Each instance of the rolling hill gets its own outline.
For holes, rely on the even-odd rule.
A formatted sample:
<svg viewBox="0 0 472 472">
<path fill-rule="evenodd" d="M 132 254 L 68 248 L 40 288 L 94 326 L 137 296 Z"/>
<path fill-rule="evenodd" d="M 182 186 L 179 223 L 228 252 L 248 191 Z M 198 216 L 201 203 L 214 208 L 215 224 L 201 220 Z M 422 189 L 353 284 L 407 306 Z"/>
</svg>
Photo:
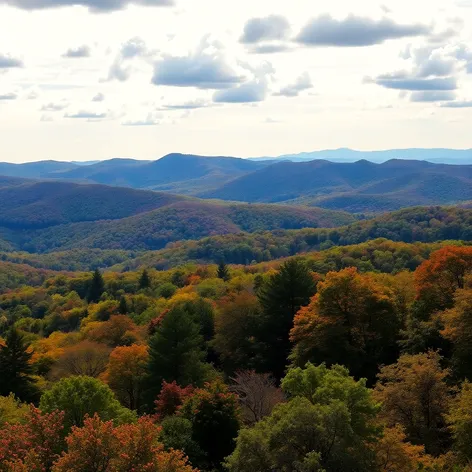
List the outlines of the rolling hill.
<svg viewBox="0 0 472 472">
<path fill-rule="evenodd" d="M 160 192 L 147 191 L 96 185 L 87 185 L 59 182 L 37 182 L 36 181 L 0 188 L 0 248 L 8 252 L 13 249 L 34 252 L 45 252 L 55 250 L 89 248 L 138 250 L 159 249 L 164 247 L 170 242 L 214 235 L 282 229 L 296 229 L 308 227 L 334 227 L 352 223 L 355 219 L 347 213 L 314 208 L 267 205 L 232 204 L 221 202 L 212 202 Z"/>
<path fill-rule="evenodd" d="M 380 165 L 364 160 L 353 163 L 333 163 L 328 161 L 318 160 L 304 163 L 285 162 L 274 164 L 250 174 L 231 181 L 215 191 L 202 193 L 200 197 L 237 201 L 272 203 L 307 204 L 332 209 L 341 209 L 352 212 L 381 212 L 394 210 L 409 206 L 424 205 L 453 204 L 472 199 L 472 166 L 458 166 L 415 161 L 391 160 Z"/>
<path fill-rule="evenodd" d="M 263 162 L 258 162 L 245 159 L 229 157 L 208 157 L 193 155 L 188 155 L 173 153 L 154 161 L 142 161 L 130 159 L 113 159 L 83 166 L 71 163 L 49 162 L 22 164 L 0 164 L 0 175 L 19 177 L 28 177 L 42 179 L 68 180 L 76 182 L 94 183 L 143 189 L 161 190 L 175 193 L 192 195 L 217 188 L 223 184 L 233 179 L 270 165 L 271 161 Z"/>
<path fill-rule="evenodd" d="M 84 246 L 80 248 L 58 250 L 46 253 L 8 252 L 0 253 L 0 259 L 18 264 L 27 264 L 34 267 L 58 270 L 89 270 L 112 267 L 118 271 L 135 269 L 142 266 L 166 269 L 191 262 L 206 263 L 214 263 L 224 259 L 227 263 L 240 264 L 269 261 L 312 251 L 324 250 L 335 246 L 339 249 L 346 246 L 378 240 L 402 243 L 434 243 L 447 240 L 472 242 L 472 210 L 453 207 L 417 207 L 386 214 L 370 220 L 360 221 L 347 226 L 336 228 L 311 228 L 291 230 L 259 231 L 255 233 L 239 232 L 207 237 L 197 240 L 175 242 L 163 249 L 153 251 L 110 249 L 95 249 L 80 243 L 79 237 L 74 241 L 69 233 L 71 246 Z M 399 246 L 397 258 L 402 258 L 401 246 Z M 353 258 L 362 259 L 362 254 L 353 254 Z M 384 258 L 377 263 L 392 263 Z M 404 267 L 405 261 L 400 261 L 398 267 Z M 51 228 L 53 231 L 61 227 Z M 406 260 L 410 257 L 405 253 Z M 36 245 L 39 239 L 36 235 Z"/>
</svg>

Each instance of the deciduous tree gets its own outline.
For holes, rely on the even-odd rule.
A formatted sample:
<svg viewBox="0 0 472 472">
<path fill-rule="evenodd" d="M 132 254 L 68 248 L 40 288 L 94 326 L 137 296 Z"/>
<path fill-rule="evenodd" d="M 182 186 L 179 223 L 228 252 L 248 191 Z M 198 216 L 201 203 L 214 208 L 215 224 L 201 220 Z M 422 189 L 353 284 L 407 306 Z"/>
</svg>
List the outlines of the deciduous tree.
<svg viewBox="0 0 472 472">
<path fill-rule="evenodd" d="M 300 310 L 295 318 L 294 326 L 291 332 L 291 339 L 295 344 L 292 357 L 296 365 L 303 366 L 308 360 L 316 363 L 325 362 L 331 365 L 336 364 L 345 364 L 356 377 L 364 376 L 373 382 L 379 364 L 392 363 L 397 357 L 398 351 L 397 344 L 401 324 L 396 311 L 395 301 L 390 290 L 376 282 L 370 275 L 359 274 L 356 268 L 348 268 L 338 272 L 331 272 L 327 274 L 325 281 L 318 283 L 318 292 L 312 299 L 310 304 Z"/>
<path fill-rule="evenodd" d="M 149 358 L 147 345 L 135 345 L 129 346 L 117 347 L 111 352 L 108 365 L 102 379 L 107 383 L 124 406 L 130 409 L 139 411 L 142 405 L 143 385 L 147 370 L 147 365 Z"/>
<path fill-rule="evenodd" d="M 135 415 L 129 410 L 121 406 L 109 387 L 101 381 L 94 378 L 82 376 L 63 378 L 53 385 L 52 388 L 44 393 L 41 398 L 40 405 L 41 410 L 47 412 L 64 411 L 64 425 L 67 432 L 74 426 L 82 426 L 86 415 L 93 415 L 97 413 L 105 420 L 115 419 L 119 422 L 128 422 L 133 421 Z"/>
<path fill-rule="evenodd" d="M 444 452 L 448 439 L 448 434 L 445 415 L 447 414 L 451 398 L 451 391 L 446 381 L 450 371 L 441 367 L 441 356 L 436 352 L 431 351 L 427 353 L 416 355 L 402 355 L 396 364 L 385 366 L 381 370 L 375 392 L 375 398 L 382 403 L 381 415 L 389 426 L 401 425 L 404 429 L 408 441 L 416 445 L 424 445 L 428 454 L 437 455 Z"/>
</svg>

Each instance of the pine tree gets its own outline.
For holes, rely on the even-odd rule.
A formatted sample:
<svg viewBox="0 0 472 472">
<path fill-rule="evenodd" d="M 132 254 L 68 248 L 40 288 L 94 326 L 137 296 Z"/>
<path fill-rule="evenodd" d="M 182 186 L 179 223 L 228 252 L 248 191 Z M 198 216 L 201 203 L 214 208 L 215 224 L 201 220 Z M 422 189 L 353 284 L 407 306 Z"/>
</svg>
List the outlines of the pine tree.
<svg viewBox="0 0 472 472">
<path fill-rule="evenodd" d="M 93 275 L 90 285 L 88 293 L 87 299 L 89 303 L 97 303 L 100 299 L 105 290 L 105 285 L 104 280 L 102 275 L 98 269 L 96 269 Z"/>
<path fill-rule="evenodd" d="M 192 314 L 180 307 L 176 307 L 166 314 L 161 324 L 149 343 L 148 386 L 148 405 L 151 405 L 160 391 L 163 381 L 170 382 L 176 381 L 180 385 L 186 386 L 191 384 L 200 385 L 205 381 L 209 367 L 204 361 L 206 353 L 204 339 L 200 332 L 200 326 L 196 323 Z"/>
<path fill-rule="evenodd" d="M 25 341 L 24 336 L 19 333 L 17 329 L 11 329 L 8 333 L 5 340 L 5 345 L 0 347 L 0 396 L 8 396 L 11 392 L 22 401 L 29 402 L 36 401 L 39 393 L 32 375 L 33 369 L 30 363 L 33 353 L 28 350 L 29 346 Z"/>
<path fill-rule="evenodd" d="M 261 368 L 263 372 L 270 372 L 277 378 L 282 378 L 291 346 L 289 335 L 296 314 L 302 306 L 308 305 L 311 297 L 315 294 L 316 288 L 314 278 L 304 263 L 294 258 L 282 265 L 278 273 L 272 276 L 265 285 L 261 287 L 257 294 L 264 313 L 263 319 L 257 337 L 262 347 L 262 357 L 264 364 Z"/>
<path fill-rule="evenodd" d="M 217 277 L 225 281 L 227 281 L 230 279 L 230 275 L 229 270 L 227 266 L 224 261 L 221 261 L 218 266 L 217 273 Z"/>
<path fill-rule="evenodd" d="M 139 283 L 139 289 L 145 289 L 150 288 L 151 284 L 151 281 L 148 273 L 146 269 L 144 269 L 140 278 Z"/>
<path fill-rule="evenodd" d="M 125 296 L 122 296 L 120 299 L 119 306 L 118 310 L 120 314 L 125 315 L 128 313 L 128 305 Z"/>
</svg>

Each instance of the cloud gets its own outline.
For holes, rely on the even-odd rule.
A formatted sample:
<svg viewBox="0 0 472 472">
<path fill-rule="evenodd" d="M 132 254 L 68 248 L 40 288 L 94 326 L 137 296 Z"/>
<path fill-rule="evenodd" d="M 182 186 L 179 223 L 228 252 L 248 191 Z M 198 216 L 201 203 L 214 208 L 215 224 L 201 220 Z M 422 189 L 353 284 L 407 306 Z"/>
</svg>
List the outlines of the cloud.
<svg viewBox="0 0 472 472">
<path fill-rule="evenodd" d="M 64 116 L 65 118 L 78 119 L 85 119 L 89 121 L 98 121 L 107 118 L 108 114 L 106 113 L 101 113 L 83 110 L 70 114 L 65 114 Z"/>
<path fill-rule="evenodd" d="M 0 101 L 9 101 L 16 100 L 18 97 L 19 96 L 15 93 L 9 93 L 5 94 L 0 94 Z"/>
<path fill-rule="evenodd" d="M 135 37 L 122 44 L 121 48 L 114 61 L 110 67 L 107 80 L 117 80 L 121 82 L 125 82 L 130 78 L 132 71 L 129 61 L 137 58 L 148 57 L 153 54 L 147 47 L 146 43 L 140 37 Z"/>
<path fill-rule="evenodd" d="M 174 104 L 166 105 L 162 106 L 161 110 L 191 110 L 210 107 L 212 104 L 205 100 L 194 100 L 192 101 L 188 101 L 181 104 Z"/>
<path fill-rule="evenodd" d="M 40 121 L 43 122 L 53 122 L 54 120 L 52 116 L 51 115 L 47 115 L 45 114 L 41 116 Z"/>
<path fill-rule="evenodd" d="M 472 108 L 472 100 L 466 100 L 464 101 L 452 101 L 441 104 L 441 107 L 448 108 Z"/>
<path fill-rule="evenodd" d="M 142 126 L 155 126 L 160 124 L 160 118 L 163 117 L 159 114 L 149 113 L 145 119 L 141 120 L 131 121 L 127 121 L 122 123 L 123 126 L 135 126 L 133 127 Z"/>
<path fill-rule="evenodd" d="M 277 96 L 294 97 L 298 96 L 302 91 L 307 90 L 313 88 L 313 84 L 310 75 L 306 71 L 292 84 L 290 84 L 282 88 L 279 92 L 274 94 Z"/>
<path fill-rule="evenodd" d="M 290 32 L 290 25 L 288 21 L 285 17 L 278 15 L 272 15 L 262 18 L 253 18 L 248 20 L 244 28 L 244 32 L 240 39 L 240 42 L 246 44 L 254 44 L 262 41 L 273 40 L 282 40 L 287 38 Z"/>
<path fill-rule="evenodd" d="M 411 91 L 449 91 L 457 89 L 457 79 L 454 77 L 426 78 L 421 78 L 400 74 L 388 74 L 377 77 L 373 82 L 388 89 Z"/>
<path fill-rule="evenodd" d="M 393 20 L 386 18 L 379 20 L 351 15 L 342 20 L 338 20 L 326 14 L 312 20 L 306 25 L 295 39 L 299 43 L 308 46 L 360 47 L 381 44 L 387 40 L 418 36 L 428 34 L 432 28 L 419 24 L 404 25 L 395 23 Z"/>
<path fill-rule="evenodd" d="M 71 48 L 66 51 L 62 56 L 62 57 L 69 58 L 87 58 L 91 56 L 91 49 L 88 45 L 84 45 L 76 48 Z"/>
<path fill-rule="evenodd" d="M 244 81 L 244 77 L 238 75 L 236 71 L 228 64 L 218 43 L 209 43 L 205 36 L 196 51 L 185 56 L 175 56 L 165 55 L 154 64 L 154 73 L 152 79 L 152 84 L 159 86 L 160 85 L 182 87 L 195 87 L 201 89 L 222 89 L 229 88 Z"/>
<path fill-rule="evenodd" d="M 217 91 L 212 98 L 215 103 L 255 103 L 264 101 L 267 95 L 268 89 L 268 85 L 266 80 L 260 80 L 256 79 L 256 80 L 251 81 L 230 89 Z"/>
<path fill-rule="evenodd" d="M 293 50 L 288 44 L 278 43 L 270 43 L 266 44 L 257 44 L 252 46 L 249 50 L 250 53 L 257 54 L 272 54 L 286 52 Z"/>
<path fill-rule="evenodd" d="M 410 102 L 417 102 L 422 103 L 429 102 L 448 101 L 455 100 L 456 96 L 455 92 L 451 91 L 436 91 L 421 91 L 413 92 L 410 97 Z"/>
<path fill-rule="evenodd" d="M 0 54 L 0 69 L 20 68 L 24 66 L 23 61 L 17 58 L 12 57 L 8 55 L 6 55 Z"/>
<path fill-rule="evenodd" d="M 92 99 L 93 102 L 103 102 L 105 99 L 105 95 L 102 93 L 97 93 Z"/>
<path fill-rule="evenodd" d="M 119 10 L 123 9 L 129 5 L 156 6 L 171 6 L 175 5 L 174 0 L 0 0 L 0 4 L 12 6 L 26 10 L 32 10 L 47 9 L 71 6 L 80 6 L 87 7 L 90 11 L 97 12 L 103 12 Z"/>
<path fill-rule="evenodd" d="M 63 101 L 59 103 L 51 103 L 44 105 L 41 107 L 41 111 L 50 112 L 54 112 L 61 111 L 69 107 L 69 103 Z"/>
</svg>

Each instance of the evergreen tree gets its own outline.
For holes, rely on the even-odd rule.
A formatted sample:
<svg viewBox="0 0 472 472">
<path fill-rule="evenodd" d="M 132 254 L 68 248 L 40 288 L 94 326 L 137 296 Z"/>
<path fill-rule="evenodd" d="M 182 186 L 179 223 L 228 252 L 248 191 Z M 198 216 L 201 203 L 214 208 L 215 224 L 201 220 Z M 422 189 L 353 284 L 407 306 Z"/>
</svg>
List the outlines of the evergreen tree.
<svg viewBox="0 0 472 472">
<path fill-rule="evenodd" d="M 119 306 L 118 310 L 120 314 L 125 315 L 128 313 L 128 305 L 125 296 L 122 296 L 120 299 Z"/>
<path fill-rule="evenodd" d="M 0 396 L 8 396 L 11 392 L 18 398 L 23 401 L 32 402 L 38 399 L 38 390 L 36 386 L 34 378 L 32 377 L 33 371 L 30 361 L 32 357 L 32 352 L 28 351 L 29 346 L 25 341 L 24 336 L 19 333 L 17 329 L 11 329 L 8 333 L 5 340 L 5 345 L 0 347 Z"/>
<path fill-rule="evenodd" d="M 93 275 L 90 285 L 88 293 L 87 299 L 89 303 L 95 303 L 99 301 L 101 297 L 105 290 L 105 284 L 102 275 L 98 269 L 96 269 Z"/>
<path fill-rule="evenodd" d="M 200 385 L 205 381 L 211 365 L 204 363 L 206 352 L 204 339 L 202 335 L 200 326 L 196 323 L 193 315 L 181 307 L 175 307 L 165 315 L 164 319 L 149 343 L 148 386 L 148 405 L 151 405 L 160 391 L 163 381 L 170 382 L 176 381 L 180 385 L 186 386 L 191 384 Z"/>
<path fill-rule="evenodd" d="M 217 277 L 225 281 L 227 281 L 230 279 L 230 275 L 229 270 L 227 266 L 224 261 L 221 261 L 218 266 L 217 273 Z"/>
<path fill-rule="evenodd" d="M 302 306 L 308 305 L 311 297 L 315 294 L 316 288 L 314 278 L 304 263 L 294 258 L 282 265 L 278 273 L 272 276 L 269 280 L 258 292 L 258 297 L 264 313 L 256 338 L 261 343 L 263 360 L 260 370 L 264 372 L 271 372 L 277 378 L 282 378 L 291 348 L 289 335 L 296 314 Z"/>
<path fill-rule="evenodd" d="M 139 282 L 139 288 L 140 290 L 150 288 L 151 284 L 151 280 L 148 273 L 146 269 L 144 269 L 141 275 Z"/>
</svg>

